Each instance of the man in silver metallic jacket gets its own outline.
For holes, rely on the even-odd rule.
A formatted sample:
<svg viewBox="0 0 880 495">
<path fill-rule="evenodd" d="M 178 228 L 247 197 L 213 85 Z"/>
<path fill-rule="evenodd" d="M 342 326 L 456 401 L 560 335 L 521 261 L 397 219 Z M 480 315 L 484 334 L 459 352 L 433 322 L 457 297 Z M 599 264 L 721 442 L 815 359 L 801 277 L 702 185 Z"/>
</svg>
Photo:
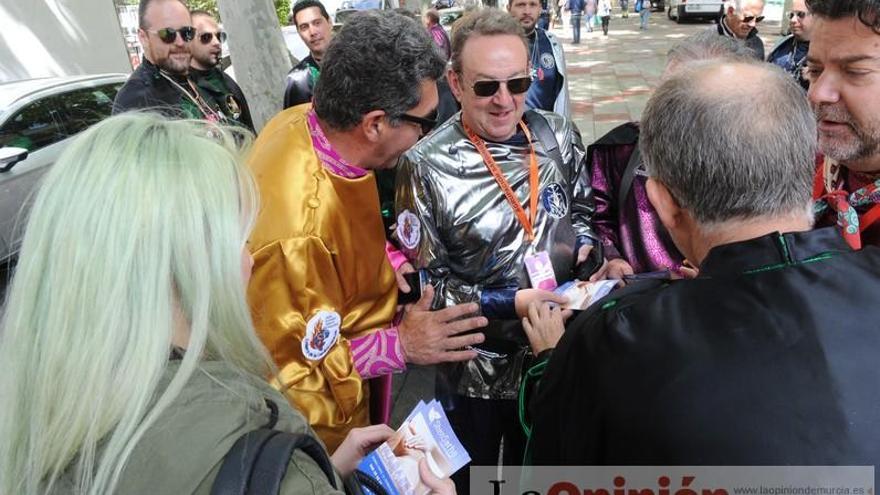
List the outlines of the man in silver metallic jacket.
<svg viewBox="0 0 880 495">
<path fill-rule="evenodd" d="M 470 454 L 474 465 L 491 465 L 497 463 L 500 443 L 504 437 L 504 464 L 521 464 L 525 441 L 517 418 L 516 399 L 524 363 L 530 356 L 520 321 L 531 301 L 566 302 L 548 289 L 578 276 L 587 277 L 602 263 L 601 253 L 592 252 L 594 234 L 589 224 L 593 210 L 583 146 L 578 130 L 570 121 L 554 113 L 533 110 L 524 115 L 526 94 L 530 84 L 527 45 L 520 24 L 508 14 L 491 8 L 471 13 L 458 22 L 452 42 L 452 65 L 447 75 L 453 93 L 460 102 L 463 110 L 433 131 L 403 156 L 398 167 L 396 191 L 396 237 L 404 253 L 435 288 L 435 308 L 476 301 L 490 322 L 477 358 L 468 362 L 438 368 L 437 390 L 457 434 Z M 467 470 L 461 470 L 456 480 L 458 493 L 467 493 Z"/>
</svg>

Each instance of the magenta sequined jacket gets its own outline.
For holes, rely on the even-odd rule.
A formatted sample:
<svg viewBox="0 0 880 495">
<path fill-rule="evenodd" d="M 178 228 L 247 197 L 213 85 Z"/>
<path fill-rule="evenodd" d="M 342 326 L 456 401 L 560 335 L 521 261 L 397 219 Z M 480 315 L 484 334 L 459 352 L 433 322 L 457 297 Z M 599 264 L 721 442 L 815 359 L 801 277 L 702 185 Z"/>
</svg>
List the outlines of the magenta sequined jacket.
<svg viewBox="0 0 880 495">
<path fill-rule="evenodd" d="M 633 182 L 621 209 L 618 197 L 622 179 L 631 155 L 638 142 L 639 131 L 637 123 L 626 123 L 612 130 L 588 147 L 587 155 L 595 204 L 593 227 L 603 243 L 607 259 L 623 258 L 632 266 L 635 273 L 641 273 L 668 270 L 680 275 L 683 256 L 675 246 L 648 199 L 645 185 L 647 179 L 643 162 L 636 170 Z"/>
</svg>

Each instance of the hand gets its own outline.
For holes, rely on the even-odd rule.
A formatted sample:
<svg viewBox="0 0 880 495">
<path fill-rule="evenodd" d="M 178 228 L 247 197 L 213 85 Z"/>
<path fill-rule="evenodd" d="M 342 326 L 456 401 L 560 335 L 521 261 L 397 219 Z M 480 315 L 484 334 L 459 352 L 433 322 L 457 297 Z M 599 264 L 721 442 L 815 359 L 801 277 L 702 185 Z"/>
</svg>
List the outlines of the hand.
<svg viewBox="0 0 880 495">
<path fill-rule="evenodd" d="M 680 271 L 683 279 L 691 279 L 696 278 L 699 274 L 699 269 L 685 259 L 682 264 Z"/>
<path fill-rule="evenodd" d="M 603 265 L 589 280 L 592 281 L 607 279 L 617 279 L 622 280 L 625 275 L 632 275 L 634 271 L 630 264 L 621 258 L 616 258 L 611 260 L 607 260 Z"/>
<path fill-rule="evenodd" d="M 398 288 L 401 292 L 405 293 L 409 293 L 411 290 L 411 288 L 404 277 L 405 274 L 416 272 L 414 268 L 409 262 L 404 262 L 395 272 L 395 276 Z"/>
<path fill-rule="evenodd" d="M 523 326 L 530 343 L 533 354 L 537 355 L 547 349 L 555 348 L 564 331 L 564 321 L 573 313 L 569 310 L 562 311 L 559 307 L 550 307 L 550 304 L 533 302 L 528 309 L 528 317 L 522 319 Z"/>
<path fill-rule="evenodd" d="M 404 445 L 406 448 L 424 451 L 428 448 L 428 443 L 423 439 L 421 435 L 415 434 L 404 440 Z"/>
<path fill-rule="evenodd" d="M 364 457 L 379 445 L 389 439 L 396 432 L 386 425 L 380 424 L 361 428 L 353 428 L 332 455 L 330 459 L 334 467 L 342 477 L 346 477 L 353 473 Z"/>
<path fill-rule="evenodd" d="M 430 310 L 434 294 L 433 286 L 427 285 L 419 301 L 407 307 L 398 331 L 401 347 L 407 362 L 418 364 L 433 364 L 444 362 L 469 360 L 476 357 L 477 351 L 460 349 L 483 342 L 485 337 L 482 333 L 462 335 L 458 334 L 486 326 L 489 320 L 480 316 L 462 318 L 475 312 L 479 309 L 476 303 L 461 304 L 436 311 Z"/>
<path fill-rule="evenodd" d="M 437 478 L 430 469 L 428 465 L 427 460 L 423 458 L 419 462 L 419 474 L 421 482 L 429 488 L 431 494 L 444 495 L 456 495 L 455 483 L 449 478 L 443 479 Z"/>
<path fill-rule="evenodd" d="M 516 292 L 515 299 L 515 307 L 517 316 L 521 318 L 528 316 L 528 308 L 532 302 L 551 302 L 561 305 L 565 304 L 569 301 L 565 296 L 549 291 L 541 289 L 521 289 Z"/>
<path fill-rule="evenodd" d="M 579 265 L 588 259 L 589 255 L 593 248 L 593 245 L 586 244 L 579 247 L 577 255 L 577 259 L 575 265 Z"/>
</svg>

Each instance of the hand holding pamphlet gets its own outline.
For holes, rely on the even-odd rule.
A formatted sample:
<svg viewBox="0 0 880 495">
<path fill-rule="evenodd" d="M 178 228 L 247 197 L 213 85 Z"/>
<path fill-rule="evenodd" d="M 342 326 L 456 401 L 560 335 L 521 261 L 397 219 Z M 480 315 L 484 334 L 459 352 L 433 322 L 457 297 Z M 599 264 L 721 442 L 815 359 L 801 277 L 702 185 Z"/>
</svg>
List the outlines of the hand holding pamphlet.
<svg viewBox="0 0 880 495">
<path fill-rule="evenodd" d="M 358 468 L 378 481 L 390 495 L 422 495 L 431 492 L 422 481 L 419 474 L 419 463 L 424 460 L 433 474 L 439 478 L 447 478 L 471 461 L 470 457 L 457 438 L 439 401 L 433 400 L 429 403 L 420 402 L 392 437 L 364 458 Z M 373 493 L 365 488 L 366 493 Z"/>
<path fill-rule="evenodd" d="M 576 279 L 558 286 L 553 292 L 567 297 L 569 302 L 561 306 L 564 309 L 583 310 L 609 293 L 619 284 L 620 280 L 605 280 L 594 282 L 587 282 Z"/>
</svg>

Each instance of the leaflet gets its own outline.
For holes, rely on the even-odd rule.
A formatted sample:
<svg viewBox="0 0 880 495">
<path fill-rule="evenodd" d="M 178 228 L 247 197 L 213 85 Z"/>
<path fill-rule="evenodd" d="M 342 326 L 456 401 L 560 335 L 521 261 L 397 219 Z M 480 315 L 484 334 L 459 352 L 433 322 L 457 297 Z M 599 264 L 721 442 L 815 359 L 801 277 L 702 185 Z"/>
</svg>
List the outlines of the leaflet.
<svg viewBox="0 0 880 495">
<path fill-rule="evenodd" d="M 567 297 L 569 302 L 561 306 L 563 309 L 584 310 L 594 302 L 597 301 L 612 291 L 620 282 L 619 280 L 604 280 L 596 282 L 587 282 L 576 279 L 565 283 L 556 288 L 554 292 Z"/>
<path fill-rule="evenodd" d="M 378 481 L 390 495 L 426 495 L 431 491 L 421 480 L 419 473 L 419 464 L 423 459 L 432 473 L 439 478 L 447 478 L 470 462 L 470 457 L 455 434 L 440 403 L 433 399 L 430 403 L 420 402 L 390 439 L 364 458 L 358 468 Z M 364 488 L 364 493 L 373 494 L 368 489 Z"/>
</svg>

